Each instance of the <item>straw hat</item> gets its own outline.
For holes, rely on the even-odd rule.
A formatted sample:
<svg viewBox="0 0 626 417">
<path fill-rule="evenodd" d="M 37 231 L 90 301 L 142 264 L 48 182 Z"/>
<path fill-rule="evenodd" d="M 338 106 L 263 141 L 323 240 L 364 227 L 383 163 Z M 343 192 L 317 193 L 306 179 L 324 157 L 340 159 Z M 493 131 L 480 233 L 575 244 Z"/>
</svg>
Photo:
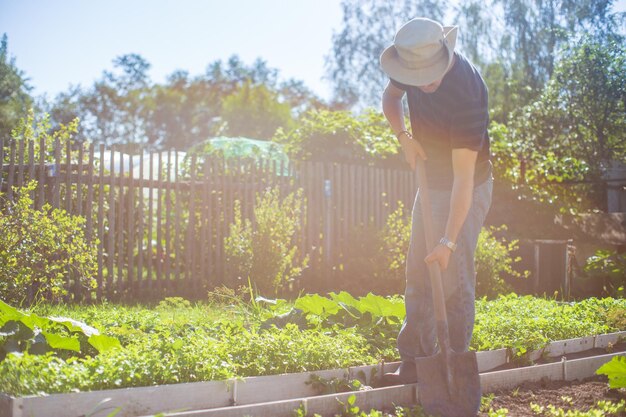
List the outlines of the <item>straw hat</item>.
<svg viewBox="0 0 626 417">
<path fill-rule="evenodd" d="M 402 26 L 395 35 L 394 43 L 383 51 L 380 57 L 380 61 L 383 71 L 391 78 L 404 84 L 419 86 L 427 85 L 443 77 L 453 62 L 453 55 L 457 37 L 458 26 L 444 26 L 432 20 L 425 18 L 415 18 Z"/>
</svg>

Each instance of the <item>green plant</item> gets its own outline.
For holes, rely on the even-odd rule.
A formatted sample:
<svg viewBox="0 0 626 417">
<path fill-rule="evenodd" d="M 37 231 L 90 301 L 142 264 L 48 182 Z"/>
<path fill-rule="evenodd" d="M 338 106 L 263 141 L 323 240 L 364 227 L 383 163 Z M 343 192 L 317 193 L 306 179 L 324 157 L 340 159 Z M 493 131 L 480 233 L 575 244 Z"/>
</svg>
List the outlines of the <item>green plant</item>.
<svg viewBox="0 0 626 417">
<path fill-rule="evenodd" d="M 380 252 L 383 262 L 378 263 L 383 267 L 379 274 L 383 279 L 393 281 L 395 287 L 400 287 L 400 292 L 405 279 L 405 268 L 406 256 L 409 247 L 411 232 L 411 217 L 407 215 L 403 203 L 399 200 L 397 209 L 388 216 L 385 226 L 379 235 L 380 243 Z"/>
<path fill-rule="evenodd" d="M 50 302 L 59 302 L 67 292 L 67 285 L 72 278 L 75 285 L 87 290 L 95 289 L 96 283 L 93 277 L 96 271 L 96 245 L 90 244 L 85 239 L 83 227 L 85 222 L 84 218 L 70 215 L 63 209 L 52 209 L 48 203 L 39 210 L 33 209 L 33 201 L 29 194 L 36 188 L 36 182 L 32 181 L 25 187 L 15 190 L 15 201 L 5 200 L 1 209 L 0 224 L 0 293 L 5 301 L 18 304 L 30 297 L 30 302 L 44 299 Z"/>
<path fill-rule="evenodd" d="M 298 247 L 294 242 L 302 227 L 301 220 L 304 216 L 303 193 L 301 189 L 281 199 L 279 188 L 273 188 L 258 196 L 254 210 L 254 220 L 243 219 L 240 204 L 237 200 L 234 209 L 234 220 L 230 227 L 230 232 L 224 242 L 228 268 L 233 273 L 238 274 L 239 278 L 250 279 L 261 293 L 275 293 L 288 286 L 300 275 L 308 263 L 308 255 L 302 257 Z"/>
<path fill-rule="evenodd" d="M 4 360 L 7 354 L 19 354 L 26 352 L 33 354 L 44 354 L 50 352 L 63 355 L 69 351 L 84 355 L 94 352 L 101 352 L 121 346 L 118 339 L 100 334 L 98 330 L 79 321 L 64 317 L 42 317 L 34 313 L 24 313 L 0 300 L 0 360 Z M 88 343 L 91 348 L 87 348 Z"/>
<path fill-rule="evenodd" d="M 616 251 L 602 250 L 598 250 L 594 255 L 588 258 L 584 266 L 584 270 L 590 278 L 603 280 L 604 291 L 611 296 L 622 297 L 626 294 L 626 253 L 617 253 Z"/>
<path fill-rule="evenodd" d="M 612 388 L 626 388 L 626 356 L 619 355 L 613 357 L 612 360 L 602 365 L 596 372 L 596 374 L 606 375 L 609 380 L 609 386 Z"/>
<path fill-rule="evenodd" d="M 511 292 L 511 288 L 504 280 L 505 277 L 524 278 L 528 276 L 528 270 L 521 274 L 512 267 L 521 260 L 519 257 L 513 257 L 510 253 L 518 249 L 518 240 L 508 242 L 504 239 L 499 239 L 493 234 L 507 229 L 504 225 L 497 228 L 482 229 L 479 235 L 475 254 L 476 274 L 476 296 L 479 297 L 485 296 L 489 298 L 494 298 L 500 294 L 505 294 Z"/>
</svg>

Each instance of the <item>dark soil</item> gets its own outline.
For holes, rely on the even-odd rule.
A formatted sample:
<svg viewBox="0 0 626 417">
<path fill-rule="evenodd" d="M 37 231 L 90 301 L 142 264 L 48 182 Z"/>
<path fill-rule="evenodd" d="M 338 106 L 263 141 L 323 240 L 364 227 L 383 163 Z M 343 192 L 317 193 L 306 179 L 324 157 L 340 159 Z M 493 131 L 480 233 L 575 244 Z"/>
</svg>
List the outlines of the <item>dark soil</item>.
<svg viewBox="0 0 626 417">
<path fill-rule="evenodd" d="M 623 399 L 626 400 L 626 390 L 609 389 L 606 377 L 598 376 L 581 381 L 574 382 L 556 381 L 543 381 L 532 383 L 526 383 L 512 391 L 496 392 L 490 406 L 494 411 L 503 408 L 508 409 L 508 415 L 512 417 L 523 417 L 527 416 L 538 417 L 531 411 L 530 404 L 533 403 L 546 407 L 550 405 L 561 408 L 566 412 L 570 410 L 587 411 L 595 406 L 598 401 L 607 400 L 616 403 Z M 480 412 L 479 416 L 488 417 L 488 412 Z M 620 413 L 619 417 L 626 417 L 626 413 Z"/>
</svg>

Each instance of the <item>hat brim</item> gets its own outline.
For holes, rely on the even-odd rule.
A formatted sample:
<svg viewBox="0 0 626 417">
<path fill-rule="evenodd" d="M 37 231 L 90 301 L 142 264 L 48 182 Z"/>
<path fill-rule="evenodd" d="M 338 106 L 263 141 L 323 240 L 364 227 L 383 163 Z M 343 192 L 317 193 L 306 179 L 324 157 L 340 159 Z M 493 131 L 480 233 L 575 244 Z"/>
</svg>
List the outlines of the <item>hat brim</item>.
<svg viewBox="0 0 626 417">
<path fill-rule="evenodd" d="M 400 60 L 396 49 L 394 45 L 390 46 L 384 50 L 380 57 L 380 64 L 384 72 L 392 79 L 404 84 L 415 86 L 424 86 L 432 83 L 442 78 L 453 63 L 453 56 L 457 38 L 458 26 L 444 26 L 444 38 L 446 41 L 445 46 L 448 50 L 447 59 L 443 59 L 428 67 L 420 69 L 407 68 Z"/>
</svg>

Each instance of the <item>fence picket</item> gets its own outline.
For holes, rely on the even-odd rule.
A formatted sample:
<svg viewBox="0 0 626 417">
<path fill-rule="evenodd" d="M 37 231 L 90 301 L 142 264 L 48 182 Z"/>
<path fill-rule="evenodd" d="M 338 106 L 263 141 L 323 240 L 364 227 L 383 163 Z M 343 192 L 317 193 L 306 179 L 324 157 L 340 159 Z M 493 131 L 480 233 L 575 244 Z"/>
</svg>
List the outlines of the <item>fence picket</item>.
<svg viewBox="0 0 626 417">
<path fill-rule="evenodd" d="M 302 230 L 294 240 L 300 247 L 301 255 L 311 258 L 307 274 L 320 277 L 314 281 L 330 283 L 339 277 L 353 231 L 357 228 L 373 225 L 380 228 L 401 200 L 409 213 L 415 190 L 415 174 L 405 169 L 378 168 L 364 165 L 306 161 L 296 163 L 279 161 L 206 157 L 201 168 L 197 159 L 193 156 L 189 175 L 180 175 L 181 162 L 178 152 L 172 157 L 173 150 L 148 154 L 149 163 L 145 161 L 146 155 L 142 152 L 138 163 L 120 150 L 100 145 L 97 173 L 94 145 L 60 143 L 58 138 L 50 149 L 40 137 L 38 147 L 33 141 L 0 140 L 1 177 L 3 189 L 12 194 L 12 186 L 25 186 L 29 179 L 38 179 L 39 186 L 32 194 L 36 209 L 47 202 L 86 218 L 85 235 L 88 242 L 101 242 L 97 246 L 97 287 L 95 297 L 100 300 L 104 297 L 147 295 L 151 297 L 185 289 L 188 294 L 198 294 L 200 290 L 222 284 L 238 285 L 225 275 L 224 239 L 233 220 L 234 200 L 240 200 L 243 218 L 253 218 L 256 198 L 272 187 L 278 187 L 282 197 L 299 188 L 303 189 L 306 203 L 302 215 Z M 68 275 L 68 287 L 76 301 L 81 296 L 78 282 Z M 331 187 L 329 196 L 325 193 L 326 180 Z M 145 165 L 149 165 L 149 175 L 144 175 Z M 72 152 L 78 159 L 72 162 Z"/>
</svg>

